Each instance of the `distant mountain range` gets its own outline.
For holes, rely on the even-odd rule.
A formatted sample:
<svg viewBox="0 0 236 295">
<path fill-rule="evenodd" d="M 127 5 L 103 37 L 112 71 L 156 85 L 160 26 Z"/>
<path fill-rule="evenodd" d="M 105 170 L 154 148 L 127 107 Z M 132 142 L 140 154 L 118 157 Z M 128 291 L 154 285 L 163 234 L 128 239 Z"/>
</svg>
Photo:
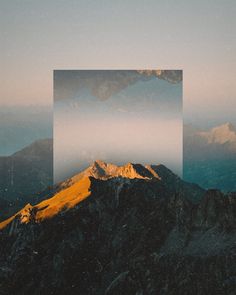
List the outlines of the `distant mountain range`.
<svg viewBox="0 0 236 295">
<path fill-rule="evenodd" d="M 227 123 L 222 125 L 221 125 L 211 129 L 211 130 L 203 132 L 200 132 L 198 133 L 200 137 L 204 138 L 207 142 L 209 144 L 231 144 L 231 143 L 235 145 L 236 143 L 236 129 L 231 123 Z M 235 152 L 236 150 L 236 145 L 235 147 Z"/>
<path fill-rule="evenodd" d="M 223 157 L 224 156 L 231 156 L 232 154 L 236 154 L 236 129 L 231 123 L 227 123 L 222 125 L 215 127 L 209 130 L 205 131 L 200 130 L 191 125 L 184 125 L 184 153 L 185 151 L 184 157 L 188 158 L 192 158 L 203 157 L 215 156 L 215 154 L 212 154 L 212 150 Z"/>
<path fill-rule="evenodd" d="M 48 138 L 52 137 L 53 121 L 53 114 L 51 106 L 39 107 L 41 106 L 12 106 L 6 107 L 2 106 L 0 110 L 0 139 L 1 137 L 0 146 L 0 156 L 8 156 L 16 152 L 22 150 L 26 146 L 37 140 L 44 138 Z"/>
<path fill-rule="evenodd" d="M 236 262 L 235 257 L 235 222 L 236 194 L 224 195 L 217 190 L 205 191 L 198 186 L 183 181 L 163 165 L 151 165 L 147 166 L 129 163 L 123 166 L 118 166 L 100 161 L 95 161 L 92 165 L 80 173 L 56 186 L 53 196 L 35 205 L 28 204 L 16 214 L 0 224 L 0 278 L 2 294 L 72 294 L 91 295 L 104 294 L 108 295 L 129 294 L 195 294 L 199 295 L 210 294 L 232 294 L 235 286 L 234 266 Z"/>
<path fill-rule="evenodd" d="M 17 209 L 28 202 L 37 203 L 40 198 L 40 192 L 45 190 L 48 187 L 53 185 L 53 146 L 52 139 L 42 139 L 35 142 L 10 156 L 0 157 L 0 198 L 10 203 L 12 210 Z M 3 212 L 1 210 L 0 219 L 2 219 Z M 4 209 L 9 211 L 9 206 Z"/>
<path fill-rule="evenodd" d="M 217 188 L 226 191 L 235 191 L 236 189 L 236 129 L 231 123 L 227 123 L 208 130 L 199 130 L 190 125 L 184 125 L 184 150 L 183 157 L 184 161 L 183 174 L 183 178 L 187 181 L 194 182 L 207 189 L 210 188 Z"/>
</svg>

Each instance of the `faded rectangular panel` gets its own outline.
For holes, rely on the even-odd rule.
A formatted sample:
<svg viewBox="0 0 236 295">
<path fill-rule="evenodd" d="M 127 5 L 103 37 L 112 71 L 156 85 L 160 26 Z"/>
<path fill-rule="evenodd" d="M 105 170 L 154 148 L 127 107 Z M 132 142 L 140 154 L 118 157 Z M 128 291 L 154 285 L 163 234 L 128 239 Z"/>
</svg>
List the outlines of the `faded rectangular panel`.
<svg viewBox="0 0 236 295">
<path fill-rule="evenodd" d="M 122 165 L 128 162 L 144 164 L 156 164 L 161 163 L 180 175 L 182 174 L 182 70 L 54 70 L 54 183 L 61 181 L 79 172 L 98 159 L 107 162 Z"/>
</svg>

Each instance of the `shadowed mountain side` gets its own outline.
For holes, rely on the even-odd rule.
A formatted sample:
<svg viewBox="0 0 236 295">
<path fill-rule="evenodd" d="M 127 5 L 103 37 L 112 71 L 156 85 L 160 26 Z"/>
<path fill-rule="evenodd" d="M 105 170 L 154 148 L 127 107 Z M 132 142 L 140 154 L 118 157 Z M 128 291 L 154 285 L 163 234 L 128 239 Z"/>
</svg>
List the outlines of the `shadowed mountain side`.
<svg viewBox="0 0 236 295">
<path fill-rule="evenodd" d="M 0 277 L 2 294 L 76 294 L 87 295 L 154 294 L 233 294 L 235 283 L 234 277 L 235 248 L 236 194 L 225 195 L 215 190 L 204 192 L 200 203 L 193 204 L 183 196 L 187 193 L 175 193 L 174 187 L 178 188 L 178 179 L 172 172 L 162 165 L 143 166 L 131 163 L 120 167 L 97 160 L 92 166 L 59 186 L 58 191 L 53 197 L 34 206 L 28 205 L 2 227 L 0 234 Z"/>
<path fill-rule="evenodd" d="M 43 140 L 39 140 L 33 143 L 22 150 L 8 157 L 0 157 L 0 197 L 12 203 L 16 213 L 23 204 L 30 202 L 35 203 L 39 201 L 41 196 L 39 192 L 45 189 L 53 184 L 53 162 L 52 139 L 45 139 Z M 47 194 L 45 190 L 43 195 Z"/>
</svg>

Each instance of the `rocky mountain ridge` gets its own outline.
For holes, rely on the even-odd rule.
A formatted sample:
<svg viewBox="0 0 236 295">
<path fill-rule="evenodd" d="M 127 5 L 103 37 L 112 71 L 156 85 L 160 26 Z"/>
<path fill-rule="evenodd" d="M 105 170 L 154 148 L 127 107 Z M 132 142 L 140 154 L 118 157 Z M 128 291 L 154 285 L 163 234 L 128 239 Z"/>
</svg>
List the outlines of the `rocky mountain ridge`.
<svg viewBox="0 0 236 295">
<path fill-rule="evenodd" d="M 194 294 L 198 295 L 213 294 L 234 294 L 236 283 L 235 263 L 236 244 L 236 197 L 235 193 L 225 195 L 216 190 L 204 191 L 199 202 L 194 204 L 187 195 L 197 187 L 185 184 L 180 185 L 182 180 L 163 165 L 151 165 L 158 177 L 143 166 L 128 164 L 121 167 L 96 161 L 91 167 L 67 181 L 60 184 L 54 196 L 34 206 L 28 205 L 6 225 L 0 230 L 0 280 L 1 294 L 50 294 L 113 295 Z M 56 212 L 58 206 L 62 209 Z"/>
<path fill-rule="evenodd" d="M 163 191 L 165 190 L 171 193 L 181 193 L 186 199 L 190 199 L 194 202 L 199 201 L 204 193 L 204 190 L 196 185 L 187 183 L 183 181 L 176 175 L 163 165 L 150 165 L 144 166 L 140 164 L 135 164 L 129 163 L 123 166 L 119 166 L 98 160 L 85 170 L 71 178 L 55 186 L 55 193 L 52 197 L 41 202 L 33 206 L 31 204 L 27 204 L 24 208 L 11 217 L 0 224 L 0 229 L 4 228 L 15 219 L 19 219 L 21 223 L 27 223 L 33 220 L 36 222 L 52 217 L 64 210 L 72 208 L 86 198 L 90 196 L 93 184 L 95 179 L 102 181 L 111 180 L 112 185 L 117 188 L 116 197 L 118 198 L 119 193 L 124 186 L 131 186 L 139 180 L 142 180 L 144 186 L 155 191 L 160 189 Z"/>
</svg>

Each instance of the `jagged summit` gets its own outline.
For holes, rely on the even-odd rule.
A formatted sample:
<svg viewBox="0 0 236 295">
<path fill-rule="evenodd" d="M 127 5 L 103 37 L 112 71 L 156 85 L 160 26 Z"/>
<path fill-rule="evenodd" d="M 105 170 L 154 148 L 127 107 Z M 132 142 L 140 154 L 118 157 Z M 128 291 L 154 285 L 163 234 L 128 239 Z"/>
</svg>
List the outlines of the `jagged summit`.
<svg viewBox="0 0 236 295">
<path fill-rule="evenodd" d="M 227 122 L 223 124 L 215 127 L 210 130 L 213 131 L 218 131 L 216 130 L 220 131 L 219 130 L 227 132 L 234 132 L 235 134 L 236 130 L 236 129 L 232 123 L 228 122 Z"/>
<path fill-rule="evenodd" d="M 236 132 L 236 128 L 235 127 L 231 122 L 227 122 L 227 123 L 221 125 L 222 128 L 223 126 L 227 128 L 232 131 Z"/>
<path fill-rule="evenodd" d="M 105 179 L 113 177 L 117 177 L 136 178 L 144 178 L 149 176 L 149 177 L 153 176 L 147 171 L 145 171 L 145 167 L 144 167 L 140 164 L 128 163 L 122 166 L 118 166 L 110 163 L 104 163 L 106 162 L 100 160 L 96 160 L 87 170 L 87 172 L 92 174 L 95 178 L 105 178 Z"/>
<path fill-rule="evenodd" d="M 158 166 L 161 170 L 165 169 L 169 171 L 164 165 L 149 165 L 143 166 L 142 164 L 128 163 L 122 166 L 119 166 L 111 163 L 107 163 L 101 160 L 96 160 L 85 170 L 78 174 L 61 184 L 65 186 L 76 182 L 85 176 L 89 177 L 90 176 L 99 179 L 104 180 L 116 177 L 120 177 L 132 179 L 155 179 L 159 180 L 162 178 L 158 174 Z M 155 169 L 152 168 L 155 167 Z"/>
</svg>

